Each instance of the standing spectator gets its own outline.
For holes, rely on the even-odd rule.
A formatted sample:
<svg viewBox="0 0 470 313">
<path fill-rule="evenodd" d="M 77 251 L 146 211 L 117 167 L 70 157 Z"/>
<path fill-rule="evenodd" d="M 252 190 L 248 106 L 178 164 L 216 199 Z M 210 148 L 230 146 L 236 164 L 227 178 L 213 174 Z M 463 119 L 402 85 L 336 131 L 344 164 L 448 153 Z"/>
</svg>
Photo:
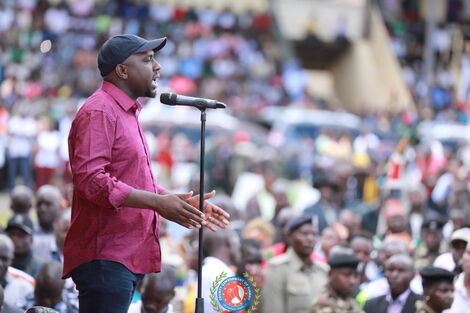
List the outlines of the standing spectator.
<svg viewBox="0 0 470 313">
<path fill-rule="evenodd" d="M 0 189 L 2 189 L 6 187 L 4 184 L 3 180 L 5 176 L 6 153 L 7 145 L 7 122 L 9 118 L 9 112 L 5 106 L 4 107 L 4 102 L 0 100 L 0 181 L 2 181 L 2 183 L 0 183 Z"/>
<path fill-rule="evenodd" d="M 289 233 L 288 239 L 291 246 L 286 253 L 273 258 L 269 262 L 265 274 L 265 280 L 262 293 L 264 298 L 262 312 L 267 313 L 274 313 L 297 312 L 299 313 L 308 312 L 311 308 L 310 304 L 313 299 L 320 295 L 321 289 L 326 285 L 327 279 L 327 266 L 311 259 L 311 255 L 315 246 L 317 231 L 312 222 L 312 217 L 303 215 L 292 219 L 287 223 L 286 228 Z"/>
<path fill-rule="evenodd" d="M 37 152 L 34 161 L 36 177 L 36 187 L 37 189 L 44 185 L 51 183 L 56 169 L 59 165 L 60 161 L 59 156 L 59 149 L 61 142 L 60 134 L 55 125 L 50 121 L 44 118 L 44 129 L 38 134 L 37 141 Z"/>
<path fill-rule="evenodd" d="M 407 254 L 408 250 L 404 242 L 395 238 L 384 241 L 382 245 L 378 251 L 376 261 L 379 268 L 377 277 L 375 277 L 368 283 L 361 286 L 361 291 L 358 296 L 359 299 L 365 303 L 367 300 L 387 294 L 389 290 L 389 286 L 387 281 L 384 275 L 386 262 L 391 256 L 398 254 Z M 420 290 L 413 290 L 417 293 Z"/>
<path fill-rule="evenodd" d="M 453 284 L 454 274 L 444 269 L 431 266 L 429 266 L 420 271 L 422 281 L 424 300 L 418 300 L 416 303 L 416 313 L 441 313 L 451 307 L 453 300 L 454 288 Z"/>
<path fill-rule="evenodd" d="M 417 272 L 424 268 L 428 266 L 433 264 L 436 259 L 439 255 L 443 237 L 442 229 L 443 229 L 445 223 L 444 219 L 440 217 L 438 213 L 436 213 L 432 213 L 436 211 L 429 210 L 428 215 L 432 215 L 434 216 L 427 216 L 424 220 L 422 227 L 422 234 L 423 244 L 422 244 L 415 248 L 414 252 L 415 264 L 415 268 Z M 437 216 L 433 215 L 437 214 Z"/>
<path fill-rule="evenodd" d="M 26 109 L 22 108 L 19 114 L 11 117 L 8 123 L 8 130 L 9 140 L 7 156 L 8 164 L 8 188 L 11 192 L 16 184 L 16 178 L 19 172 L 23 179 L 23 184 L 31 188 L 33 187 L 32 176 L 31 158 L 33 147 L 33 140 L 37 133 L 35 118 L 27 115 Z"/>
<path fill-rule="evenodd" d="M 142 299 L 135 303 L 131 304 L 128 313 L 158 313 L 162 312 L 169 313 L 175 313 L 173 306 L 169 303 L 175 295 L 175 289 L 177 281 L 176 273 L 175 269 L 171 266 L 163 264 L 161 273 L 154 273 L 146 274 L 143 280 L 141 289 L 142 291 Z"/>
<path fill-rule="evenodd" d="M 55 250 L 55 239 L 53 231 L 54 222 L 58 219 L 62 211 L 61 199 L 62 199 L 59 189 L 57 187 L 50 185 L 43 185 L 37 192 L 36 211 L 39 224 L 34 234 L 33 251 L 34 255 L 39 259 L 45 260 L 49 259 L 51 251 Z"/>
<path fill-rule="evenodd" d="M 353 236 L 350 242 L 350 246 L 353 250 L 355 254 L 361 261 L 358 267 L 358 269 L 360 280 L 360 284 L 366 283 L 377 276 L 378 267 L 376 263 L 372 260 L 371 255 L 373 245 L 371 236 L 367 233 L 361 233 Z"/>
<path fill-rule="evenodd" d="M 9 219 L 6 232 L 12 240 L 14 244 L 14 258 L 12 262 L 12 266 L 17 269 L 21 270 L 35 277 L 41 265 L 41 262 L 35 258 L 32 251 L 33 235 L 33 224 L 29 217 L 25 214 L 15 214 Z"/>
<path fill-rule="evenodd" d="M 340 208 L 338 203 L 342 202 L 341 201 L 338 190 L 339 190 L 339 186 L 334 178 L 327 174 L 323 177 L 319 177 L 314 183 L 315 188 L 319 189 L 321 197 L 319 201 L 313 205 L 308 207 L 304 209 L 304 214 L 309 215 L 318 215 L 318 221 L 319 231 L 322 232 L 325 228 L 334 224 L 337 220 L 340 212 Z"/>
<path fill-rule="evenodd" d="M 462 260 L 463 273 L 460 274 L 454 284 L 455 288 L 454 296 L 454 300 L 451 307 L 446 313 L 464 313 L 469 311 L 470 305 L 470 298 L 469 294 L 470 288 L 470 245 L 467 244 Z"/>
<path fill-rule="evenodd" d="M 211 313 L 215 312 L 210 304 L 209 297 L 210 288 L 217 276 L 224 272 L 229 276 L 233 276 L 235 273 L 230 267 L 239 263 L 239 259 L 240 243 L 237 235 L 233 230 L 226 229 L 215 232 L 209 232 L 204 236 L 203 247 L 205 253 L 205 257 L 203 261 L 202 272 L 202 295 L 205 300 L 204 305 L 204 313 Z"/>
<path fill-rule="evenodd" d="M 363 308 L 366 313 L 385 313 L 389 312 L 402 313 L 415 313 L 415 302 L 422 298 L 410 290 L 410 283 L 415 274 L 413 260 L 408 254 L 397 254 L 388 259 L 386 265 L 385 274 L 389 287 L 389 293 L 385 295 L 368 300 Z"/>
<path fill-rule="evenodd" d="M 249 274 L 253 277 L 256 282 L 258 287 L 262 286 L 264 282 L 264 272 L 262 267 L 263 255 L 263 251 L 260 242 L 252 239 L 243 239 L 241 243 L 241 261 L 238 267 L 237 272 L 237 276 L 243 277 L 245 272 Z"/>
<path fill-rule="evenodd" d="M 460 263 L 466 248 L 468 242 L 470 242 L 470 228 L 461 228 L 453 232 L 450 239 L 450 252 L 443 253 L 436 258 L 433 265 L 436 267 L 442 268 L 452 272 L 455 274 L 460 274 L 462 270 Z"/>
<path fill-rule="evenodd" d="M 329 256 L 328 263 L 330 267 L 328 278 L 328 283 L 324 292 L 316 298 L 311 313 L 326 313 L 330 312 L 341 313 L 363 313 L 353 297 L 353 295 L 359 283 L 359 279 L 357 271 L 357 267 L 360 261 L 357 257 L 352 254 L 341 253 L 337 253 Z"/>
</svg>

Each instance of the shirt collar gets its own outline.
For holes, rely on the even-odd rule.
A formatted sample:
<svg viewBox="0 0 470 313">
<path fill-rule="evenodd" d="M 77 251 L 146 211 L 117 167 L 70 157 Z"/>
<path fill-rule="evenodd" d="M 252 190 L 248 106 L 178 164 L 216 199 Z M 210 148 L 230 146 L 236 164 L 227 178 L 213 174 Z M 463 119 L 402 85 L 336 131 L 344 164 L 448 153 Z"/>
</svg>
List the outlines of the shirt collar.
<svg viewBox="0 0 470 313">
<path fill-rule="evenodd" d="M 411 290 L 409 287 L 406 291 L 399 295 L 397 299 L 393 300 L 391 293 L 391 291 L 390 290 L 386 296 L 387 301 L 389 304 L 394 303 L 396 303 L 400 305 L 404 305 L 405 302 L 411 292 Z"/>
<path fill-rule="evenodd" d="M 113 97 L 118 104 L 123 110 L 128 111 L 136 104 L 137 106 L 137 110 L 140 110 L 142 107 L 141 103 L 137 100 L 134 101 L 134 100 L 130 98 L 127 94 L 115 85 L 112 83 L 107 81 L 103 81 L 101 89 L 107 93 L 112 97 Z"/>
<path fill-rule="evenodd" d="M 313 271 L 315 268 L 313 259 L 312 261 L 312 266 L 309 267 L 305 265 L 298 255 L 297 254 L 291 246 L 286 252 L 290 257 L 290 263 L 292 267 L 293 268 L 297 270 L 304 271 Z"/>
</svg>

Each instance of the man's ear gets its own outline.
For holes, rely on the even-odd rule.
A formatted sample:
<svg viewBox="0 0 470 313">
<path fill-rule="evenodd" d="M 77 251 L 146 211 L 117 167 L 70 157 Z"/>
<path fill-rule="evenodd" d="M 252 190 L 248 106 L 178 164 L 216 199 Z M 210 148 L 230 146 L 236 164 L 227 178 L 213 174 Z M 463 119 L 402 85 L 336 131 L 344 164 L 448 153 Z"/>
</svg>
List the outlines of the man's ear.
<svg viewBox="0 0 470 313">
<path fill-rule="evenodd" d="M 115 68 L 115 72 L 118 78 L 123 79 L 127 79 L 128 77 L 127 66 L 123 64 L 118 64 Z"/>
</svg>

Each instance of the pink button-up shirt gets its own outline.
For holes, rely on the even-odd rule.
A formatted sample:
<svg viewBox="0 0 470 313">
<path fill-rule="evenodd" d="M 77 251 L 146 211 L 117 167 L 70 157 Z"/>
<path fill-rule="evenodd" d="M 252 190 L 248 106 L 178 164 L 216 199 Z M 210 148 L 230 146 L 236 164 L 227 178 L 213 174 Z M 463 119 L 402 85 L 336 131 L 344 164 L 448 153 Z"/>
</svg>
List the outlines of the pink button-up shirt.
<svg viewBox="0 0 470 313">
<path fill-rule="evenodd" d="M 134 188 L 159 193 L 164 190 L 155 183 L 151 170 L 149 151 L 147 143 L 133 107 L 136 103 L 139 112 L 141 106 L 140 102 L 131 99 L 121 90 L 111 83 L 104 81 L 102 85 L 86 102 L 76 115 L 69 134 L 69 151 L 74 187 L 71 226 L 65 241 L 64 252 L 64 277 L 68 277 L 73 269 L 83 263 L 99 259 L 119 262 L 134 273 L 139 274 L 159 271 L 161 264 L 160 246 L 158 241 L 159 231 L 159 215 L 153 210 L 125 207 L 121 205 Z"/>
</svg>

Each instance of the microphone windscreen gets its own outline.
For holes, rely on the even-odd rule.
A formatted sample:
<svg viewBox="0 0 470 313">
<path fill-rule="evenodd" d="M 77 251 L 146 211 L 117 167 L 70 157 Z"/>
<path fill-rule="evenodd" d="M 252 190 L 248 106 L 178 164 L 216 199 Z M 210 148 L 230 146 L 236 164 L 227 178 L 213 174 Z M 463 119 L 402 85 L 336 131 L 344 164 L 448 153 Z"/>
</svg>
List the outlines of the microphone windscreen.
<svg viewBox="0 0 470 313">
<path fill-rule="evenodd" d="M 176 103 L 176 95 L 172 93 L 162 93 L 160 97 L 160 102 L 164 104 L 173 105 L 177 104 Z"/>
</svg>

